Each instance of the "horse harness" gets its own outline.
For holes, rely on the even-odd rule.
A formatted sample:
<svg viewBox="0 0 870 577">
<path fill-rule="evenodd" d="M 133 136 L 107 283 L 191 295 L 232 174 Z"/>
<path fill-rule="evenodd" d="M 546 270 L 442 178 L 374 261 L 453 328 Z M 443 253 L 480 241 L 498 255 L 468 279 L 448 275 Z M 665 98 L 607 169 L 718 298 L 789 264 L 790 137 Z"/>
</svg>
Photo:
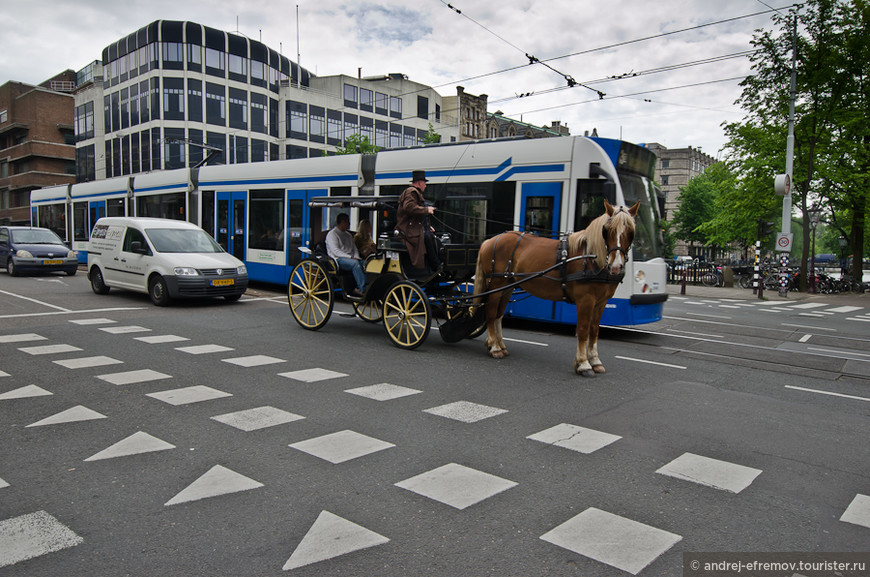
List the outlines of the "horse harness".
<svg viewBox="0 0 870 577">
<path fill-rule="evenodd" d="M 538 272 L 534 273 L 517 273 L 512 270 L 514 258 L 521 242 L 527 233 L 510 232 L 518 237 L 516 243 L 503 273 L 495 273 L 495 266 L 496 248 L 500 235 L 494 238 L 495 245 L 492 252 L 491 273 L 487 274 L 487 279 L 500 278 L 512 280 L 516 278 L 542 276 L 553 281 L 560 281 L 562 290 L 562 300 L 567 303 L 574 304 L 574 300 L 570 298 L 567 287 L 569 282 L 596 282 L 617 284 L 623 280 L 625 272 L 614 275 L 609 273 L 607 267 L 597 270 L 584 270 L 568 273 L 568 262 L 579 259 L 595 259 L 597 255 L 580 255 L 569 258 L 568 241 L 566 236 L 560 237 L 556 250 L 555 261 L 555 266 L 560 272 L 559 279 Z M 607 248 L 608 256 L 611 252 L 618 251 L 622 253 L 627 262 L 628 256 L 626 250 L 619 246 Z"/>
</svg>

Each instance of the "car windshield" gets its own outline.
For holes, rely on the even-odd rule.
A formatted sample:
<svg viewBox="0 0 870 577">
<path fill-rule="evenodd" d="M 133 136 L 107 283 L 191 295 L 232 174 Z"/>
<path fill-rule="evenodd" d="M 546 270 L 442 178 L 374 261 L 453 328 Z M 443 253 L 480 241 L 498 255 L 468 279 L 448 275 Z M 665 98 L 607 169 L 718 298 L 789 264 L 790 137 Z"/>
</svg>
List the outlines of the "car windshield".
<svg viewBox="0 0 870 577">
<path fill-rule="evenodd" d="M 11 239 L 14 243 L 27 244 L 56 244 L 61 245 L 64 243 L 57 234 L 50 230 L 46 229 L 22 229 L 14 230 L 10 230 Z"/>
<path fill-rule="evenodd" d="M 172 228 L 170 229 L 147 229 L 146 233 L 156 251 L 164 253 L 219 253 L 224 251 L 219 244 L 209 235 L 202 230 L 180 229 Z"/>
</svg>

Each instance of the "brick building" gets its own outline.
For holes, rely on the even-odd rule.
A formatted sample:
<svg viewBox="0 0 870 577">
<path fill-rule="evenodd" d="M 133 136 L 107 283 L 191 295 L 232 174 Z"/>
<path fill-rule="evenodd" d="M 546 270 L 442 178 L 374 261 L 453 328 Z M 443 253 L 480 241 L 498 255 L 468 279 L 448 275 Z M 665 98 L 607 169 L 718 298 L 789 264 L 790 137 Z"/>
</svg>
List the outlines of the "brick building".
<svg viewBox="0 0 870 577">
<path fill-rule="evenodd" d="M 73 122 L 75 71 L 67 70 L 37 86 L 11 81 L 0 86 L 0 223 L 28 225 L 30 221 L 30 191 L 44 187 L 75 182 L 75 147 Z"/>
</svg>

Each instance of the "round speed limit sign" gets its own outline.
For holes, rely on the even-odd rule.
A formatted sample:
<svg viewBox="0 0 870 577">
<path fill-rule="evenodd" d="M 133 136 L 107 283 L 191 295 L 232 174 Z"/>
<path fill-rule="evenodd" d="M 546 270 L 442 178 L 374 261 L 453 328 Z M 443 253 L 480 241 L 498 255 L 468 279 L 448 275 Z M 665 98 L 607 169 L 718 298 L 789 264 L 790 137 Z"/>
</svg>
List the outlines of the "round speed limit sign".
<svg viewBox="0 0 870 577">
<path fill-rule="evenodd" d="M 777 238 L 776 249 L 783 252 L 790 252 L 792 244 L 792 234 L 786 234 L 780 233 Z"/>
</svg>

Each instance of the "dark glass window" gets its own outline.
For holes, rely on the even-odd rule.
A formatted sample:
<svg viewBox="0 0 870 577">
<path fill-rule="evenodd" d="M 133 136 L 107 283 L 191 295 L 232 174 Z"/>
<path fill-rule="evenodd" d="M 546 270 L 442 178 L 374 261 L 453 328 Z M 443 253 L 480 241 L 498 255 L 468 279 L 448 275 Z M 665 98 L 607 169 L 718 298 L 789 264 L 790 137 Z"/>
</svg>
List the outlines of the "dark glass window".
<svg viewBox="0 0 870 577">
<path fill-rule="evenodd" d="M 162 45 L 163 69 L 179 70 L 183 69 L 184 55 L 184 45 L 179 42 L 163 42 Z"/>
<path fill-rule="evenodd" d="M 326 130 L 325 108 L 311 105 L 309 108 L 309 137 L 311 141 L 321 143 L 325 142 Z"/>
<path fill-rule="evenodd" d="M 106 170 L 106 176 L 108 177 L 113 175 L 112 157 L 112 143 L 111 139 L 106 138 L 104 145 L 104 155 Z"/>
<path fill-rule="evenodd" d="M 123 172 L 122 171 L 121 146 L 120 138 L 112 138 L 112 176 L 122 176 Z"/>
<path fill-rule="evenodd" d="M 267 81 L 266 70 L 269 66 L 263 62 L 253 59 L 250 60 L 250 83 L 256 86 L 266 87 Z"/>
<path fill-rule="evenodd" d="M 280 110 L 278 101 L 270 98 L 269 101 L 269 132 L 270 136 L 277 138 L 279 134 L 279 122 Z"/>
<path fill-rule="evenodd" d="M 258 132 L 263 134 L 267 133 L 268 110 L 267 105 L 267 97 L 261 94 L 257 94 L 252 92 L 250 96 L 251 100 L 251 110 L 250 127 L 251 131 Z"/>
<path fill-rule="evenodd" d="M 153 128 L 151 131 L 151 158 L 152 170 L 157 170 L 161 169 L 161 156 L 160 147 L 161 135 L 160 128 Z M 143 149 L 144 147 L 144 141 L 143 143 Z"/>
<path fill-rule="evenodd" d="M 120 130 L 121 126 L 120 121 L 120 92 L 114 92 L 111 96 L 111 103 L 112 125 L 112 131 L 116 131 Z"/>
<path fill-rule="evenodd" d="M 188 78 L 187 82 L 188 90 L 188 104 L 187 119 L 191 121 L 202 122 L 203 118 L 202 87 L 202 81 Z"/>
<path fill-rule="evenodd" d="M 150 91 L 150 105 L 151 120 L 160 120 L 160 87 L 159 78 L 153 78 L 149 81 L 151 82 Z"/>
<path fill-rule="evenodd" d="M 95 145 L 89 145 L 76 149 L 76 176 L 77 182 L 85 182 L 95 180 L 96 171 L 95 160 Z"/>
<path fill-rule="evenodd" d="M 307 105 L 304 103 L 289 101 L 287 103 L 287 114 L 289 121 L 287 124 L 288 128 L 287 133 L 287 137 L 302 140 L 308 140 L 308 134 L 307 128 L 308 124 L 308 118 Z"/>
<path fill-rule="evenodd" d="M 130 124 L 129 111 L 129 89 L 125 88 L 120 91 L 120 110 L 121 128 L 124 129 L 129 128 Z"/>
<path fill-rule="evenodd" d="M 126 135 L 121 138 L 121 154 L 122 174 L 126 175 L 130 174 L 130 135 Z"/>
<path fill-rule="evenodd" d="M 327 113 L 327 143 L 333 145 L 339 145 L 342 141 L 342 113 L 338 111 L 328 110 Z"/>
<path fill-rule="evenodd" d="M 186 166 L 186 146 L 183 140 L 185 136 L 184 129 L 176 128 L 164 128 L 164 134 L 165 136 L 163 149 L 164 165 L 165 170 L 171 169 L 182 168 Z"/>
<path fill-rule="evenodd" d="M 111 132 L 111 99 L 110 95 L 104 95 L 104 122 L 105 132 Z"/>
<path fill-rule="evenodd" d="M 163 119 L 168 120 L 184 120 L 185 116 L 184 101 L 185 101 L 184 92 L 184 78 L 174 78 L 164 77 L 163 88 Z"/>
<path fill-rule="evenodd" d="M 131 172 L 134 174 L 139 173 L 141 169 L 140 156 L 140 144 L 139 133 L 133 133 L 130 137 Z"/>
<path fill-rule="evenodd" d="M 139 90 L 137 84 L 132 84 L 129 89 L 130 122 L 131 126 L 135 126 L 139 124 L 140 120 L 139 111 Z"/>
<path fill-rule="evenodd" d="M 228 54 L 228 66 L 229 78 L 243 82 L 247 82 L 247 59 L 243 56 L 232 54 Z"/>
<path fill-rule="evenodd" d="M 389 99 L 387 95 L 382 93 L 375 93 L 375 111 L 377 114 L 386 115 L 388 114 L 388 109 Z"/>
<path fill-rule="evenodd" d="M 402 126 L 394 123 L 390 123 L 390 142 L 389 146 L 393 148 L 402 147 Z"/>
<path fill-rule="evenodd" d="M 142 171 L 146 172 L 151 170 L 151 159 L 150 140 L 149 131 L 146 130 L 139 134 L 141 144 L 140 149 L 141 153 Z"/>
<path fill-rule="evenodd" d="M 418 95 L 417 98 L 417 117 L 423 119 L 428 119 L 429 115 L 429 99 L 426 97 Z"/>
<path fill-rule="evenodd" d="M 358 89 L 357 86 L 344 83 L 344 107 L 357 108 L 357 93 Z"/>
<path fill-rule="evenodd" d="M 203 50 L 201 45 L 195 44 L 188 44 L 187 57 L 187 69 L 191 71 L 202 72 L 202 54 Z"/>
<path fill-rule="evenodd" d="M 206 84 L 206 122 L 214 125 L 226 126 L 226 96 L 225 87 L 221 85 L 208 82 Z"/>
<path fill-rule="evenodd" d="M 357 115 L 353 114 L 345 113 L 344 116 L 344 139 L 345 141 L 352 135 L 359 133 L 359 128 L 358 119 Z"/>
<path fill-rule="evenodd" d="M 231 164 L 248 163 L 248 142 L 247 138 L 235 135 L 229 135 L 230 147 L 230 160 Z"/>
<path fill-rule="evenodd" d="M 205 61 L 207 74 L 221 77 L 225 77 L 225 52 L 211 48 L 205 48 Z"/>
<path fill-rule="evenodd" d="M 374 122 L 372 118 L 366 117 L 360 117 L 360 134 L 364 137 L 368 139 L 369 143 L 375 144 L 374 126 Z"/>
<path fill-rule="evenodd" d="M 390 116 L 397 119 L 402 119 L 402 100 L 400 97 L 396 97 L 390 96 Z"/>
<path fill-rule="evenodd" d="M 232 128 L 247 129 L 248 124 L 247 120 L 248 110 L 247 91 L 234 88 L 229 88 L 229 126 Z"/>
<path fill-rule="evenodd" d="M 287 158 L 292 159 L 307 158 L 308 154 L 307 148 L 302 146 L 294 145 L 288 145 L 287 148 Z"/>
<path fill-rule="evenodd" d="M 149 87 L 149 83 L 147 80 L 139 83 L 139 89 L 140 116 L 142 124 L 150 121 L 150 102 L 149 98 L 150 94 Z"/>
<path fill-rule="evenodd" d="M 441 122 L 441 107 L 439 104 L 435 104 L 435 121 L 437 122 Z"/>
<path fill-rule="evenodd" d="M 267 144 L 265 141 L 256 139 L 251 139 L 251 162 L 263 162 L 268 160 L 267 151 Z"/>
<path fill-rule="evenodd" d="M 380 148 L 386 148 L 389 146 L 388 127 L 388 122 L 377 120 L 379 121 L 375 121 L 375 144 Z"/>
<path fill-rule="evenodd" d="M 374 112 L 374 95 L 373 91 L 365 88 L 360 88 L 359 95 L 359 109 L 368 112 Z"/>
<path fill-rule="evenodd" d="M 206 137 L 206 143 L 213 147 L 218 148 L 222 151 L 214 156 L 209 163 L 210 165 L 219 164 L 226 164 L 226 138 L 225 134 L 221 133 L 207 132 Z"/>
<path fill-rule="evenodd" d="M 75 108 L 75 124 L 76 142 L 94 137 L 94 102 L 91 101 Z"/>
<path fill-rule="evenodd" d="M 203 143 L 203 132 L 200 130 L 189 129 L 188 132 L 188 139 L 190 142 L 188 145 L 188 152 L 189 166 L 195 166 L 201 162 L 205 156 L 206 152 L 201 146 L 197 146 L 195 143 Z"/>
</svg>

